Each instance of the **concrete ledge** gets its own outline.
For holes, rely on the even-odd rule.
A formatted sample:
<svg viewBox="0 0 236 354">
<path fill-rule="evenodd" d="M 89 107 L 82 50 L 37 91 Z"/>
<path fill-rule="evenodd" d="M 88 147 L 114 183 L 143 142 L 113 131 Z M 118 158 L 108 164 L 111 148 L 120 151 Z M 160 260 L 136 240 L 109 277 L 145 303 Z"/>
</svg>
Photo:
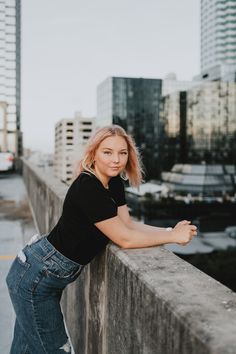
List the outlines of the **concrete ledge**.
<svg viewBox="0 0 236 354">
<path fill-rule="evenodd" d="M 111 243 L 105 251 L 95 258 L 85 269 L 78 280 L 69 286 L 65 292 L 62 301 L 63 310 L 76 353 L 123 354 L 236 354 L 236 294 L 227 288 L 162 247 L 131 250 L 122 250 Z M 34 167 L 24 160 L 23 167 L 23 174 L 30 201 L 41 233 L 45 233 L 54 226 L 60 215 L 63 200 L 67 187 L 58 181 L 48 177 L 42 170 Z"/>
</svg>

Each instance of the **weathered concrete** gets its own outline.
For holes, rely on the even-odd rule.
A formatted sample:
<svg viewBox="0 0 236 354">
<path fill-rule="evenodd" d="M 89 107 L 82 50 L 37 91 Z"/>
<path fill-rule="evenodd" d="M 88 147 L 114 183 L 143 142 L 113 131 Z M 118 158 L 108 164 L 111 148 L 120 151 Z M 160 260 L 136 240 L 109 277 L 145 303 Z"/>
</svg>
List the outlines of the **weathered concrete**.
<svg viewBox="0 0 236 354">
<path fill-rule="evenodd" d="M 110 244 L 104 252 L 97 257 L 85 269 L 78 280 L 69 286 L 63 297 L 62 302 L 67 324 L 75 349 L 76 354 L 155 354 L 236 354 L 236 295 L 230 290 L 165 249 L 161 247 L 133 250 L 121 250 L 117 246 Z M 52 227 L 60 215 L 63 198 L 67 188 L 59 182 L 47 177 L 42 171 L 24 162 L 23 173 L 32 207 L 41 232 L 45 233 Z"/>
</svg>

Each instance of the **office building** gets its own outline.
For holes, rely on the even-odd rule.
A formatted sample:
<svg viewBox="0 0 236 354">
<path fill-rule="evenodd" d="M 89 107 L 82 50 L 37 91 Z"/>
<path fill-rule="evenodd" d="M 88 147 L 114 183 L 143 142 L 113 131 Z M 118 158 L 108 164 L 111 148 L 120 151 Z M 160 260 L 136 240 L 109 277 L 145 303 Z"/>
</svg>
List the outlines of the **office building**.
<svg viewBox="0 0 236 354">
<path fill-rule="evenodd" d="M 0 0 L 0 151 L 11 151 L 17 156 L 22 155 L 22 138 L 20 128 L 20 118 L 21 80 L 20 68 L 21 64 L 21 0 Z"/>
<path fill-rule="evenodd" d="M 236 164 L 236 83 L 224 81 L 217 81 L 213 82 L 206 82 L 202 85 L 189 90 L 187 94 L 187 139 L 188 159 L 191 163 L 204 161 L 207 163 L 215 163 Z"/>
<path fill-rule="evenodd" d="M 61 120 L 56 124 L 55 129 L 55 140 L 54 163 L 54 176 L 64 182 L 69 183 L 73 176 L 76 166 L 82 155 L 86 144 L 88 139 L 89 139 L 95 128 L 95 118 L 86 118 L 81 115 L 81 113 L 76 113 L 74 118 L 65 118 Z"/>
<path fill-rule="evenodd" d="M 196 79 L 216 80 L 224 78 L 235 78 L 236 66 L 236 0 L 226 0 L 222 1 L 218 0 L 201 0 L 201 75 Z"/>
<path fill-rule="evenodd" d="M 147 179 L 156 178 L 160 175 L 160 153 L 159 153 L 161 137 L 161 132 L 159 120 L 160 103 L 161 99 L 162 84 L 162 80 L 158 79 L 134 78 L 114 77 L 110 77 L 99 85 L 97 91 L 97 126 L 103 126 L 109 124 L 117 124 L 123 127 L 128 133 L 132 135 L 140 151 L 144 165 Z"/>
<path fill-rule="evenodd" d="M 163 98 L 162 102 L 161 121 L 163 128 L 163 134 L 162 155 L 164 160 L 163 164 L 166 170 L 169 170 L 174 163 L 199 163 L 203 162 L 210 163 L 217 163 L 236 164 L 236 87 L 236 83 L 224 81 L 215 81 L 213 82 L 203 82 L 202 84 L 191 89 L 186 92 L 174 93 Z"/>
</svg>

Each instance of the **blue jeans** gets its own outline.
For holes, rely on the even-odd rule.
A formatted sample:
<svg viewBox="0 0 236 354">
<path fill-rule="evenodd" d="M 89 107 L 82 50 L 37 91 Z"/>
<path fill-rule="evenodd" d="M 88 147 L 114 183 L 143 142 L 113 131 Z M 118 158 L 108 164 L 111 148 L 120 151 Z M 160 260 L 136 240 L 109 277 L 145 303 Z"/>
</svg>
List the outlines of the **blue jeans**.
<svg viewBox="0 0 236 354">
<path fill-rule="evenodd" d="M 10 354 L 47 354 L 71 353 L 71 346 L 66 331 L 60 305 L 60 301 L 63 289 L 77 278 L 81 272 L 84 266 L 76 263 L 70 260 L 57 251 L 45 237 L 38 238 L 36 237 L 18 254 L 11 267 L 6 279 L 12 303 L 15 311 L 16 317 L 14 332 L 14 336 L 11 348 Z"/>
</svg>

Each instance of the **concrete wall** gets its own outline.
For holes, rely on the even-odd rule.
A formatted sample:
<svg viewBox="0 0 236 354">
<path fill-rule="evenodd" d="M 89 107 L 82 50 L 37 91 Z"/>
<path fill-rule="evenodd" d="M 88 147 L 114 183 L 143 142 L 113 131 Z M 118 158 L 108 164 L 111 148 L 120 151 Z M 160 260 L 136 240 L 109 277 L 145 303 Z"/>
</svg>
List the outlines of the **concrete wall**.
<svg viewBox="0 0 236 354">
<path fill-rule="evenodd" d="M 76 354 L 211 354 L 236 354 L 236 294 L 227 288 L 168 251 L 161 247 L 132 250 L 122 250 L 110 243 L 105 251 L 94 259 L 84 270 L 79 279 L 68 287 L 63 296 L 62 303 L 67 325 L 74 345 Z M 67 187 L 52 178 L 42 169 L 37 169 L 24 160 L 23 174 L 29 197 L 40 232 L 45 233 L 53 227 L 60 215 L 63 200 Z"/>
</svg>

